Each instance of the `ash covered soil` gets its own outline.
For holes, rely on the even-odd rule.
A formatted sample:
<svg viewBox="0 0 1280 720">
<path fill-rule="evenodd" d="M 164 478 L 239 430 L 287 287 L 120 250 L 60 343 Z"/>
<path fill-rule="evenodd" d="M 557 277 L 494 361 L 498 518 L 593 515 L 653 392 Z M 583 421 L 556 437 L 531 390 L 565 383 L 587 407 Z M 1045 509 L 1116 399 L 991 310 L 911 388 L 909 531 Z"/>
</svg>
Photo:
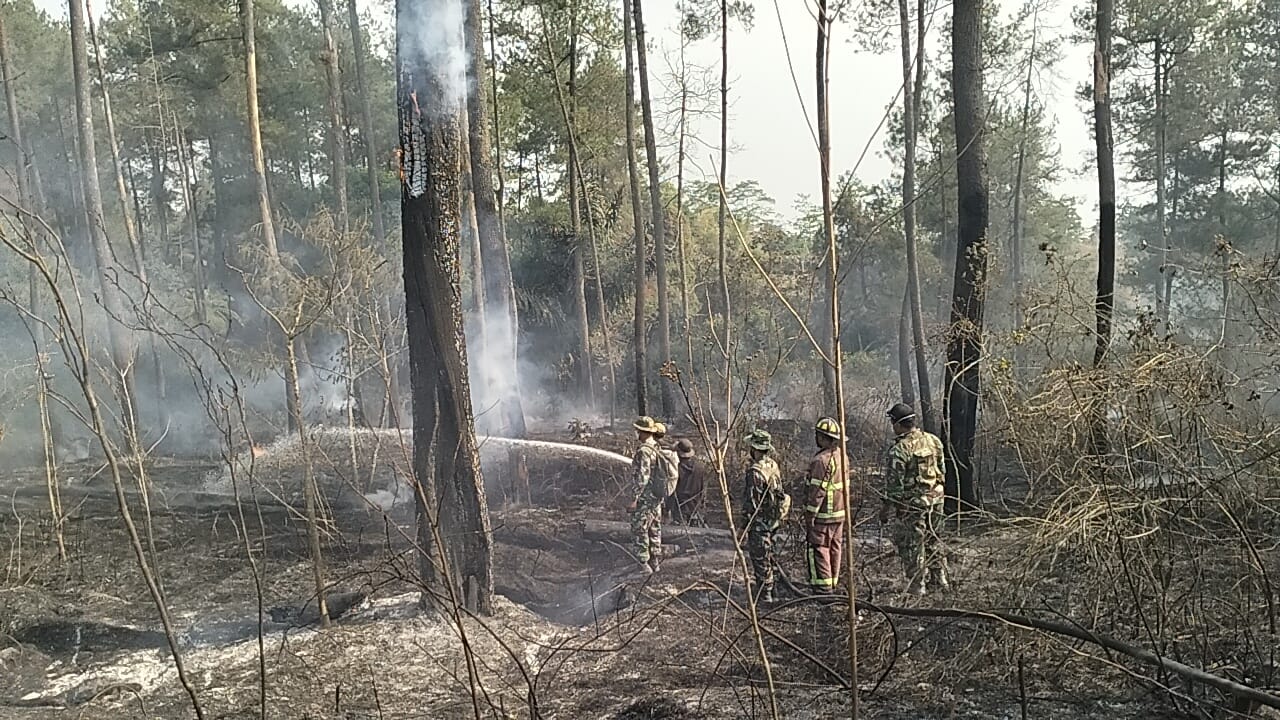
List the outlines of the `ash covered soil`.
<svg viewBox="0 0 1280 720">
<path fill-rule="evenodd" d="M 622 490 L 626 468 L 601 456 L 577 457 L 547 449 L 528 456 L 529 492 L 507 471 L 506 452 L 484 454 L 495 530 L 495 614 L 456 623 L 420 609 L 413 579 L 412 510 L 393 500 L 403 474 L 387 436 L 364 435 L 355 449 L 340 432 L 316 436 L 315 457 L 331 520 L 323 536 L 333 626 L 318 628 L 305 525 L 288 490 L 301 474 L 299 449 L 283 442 L 256 460 L 254 494 L 241 476 L 242 504 L 227 492 L 227 467 L 167 460 L 150 463 L 150 522 L 135 491 L 130 501 L 171 611 L 180 658 L 206 718 L 261 717 L 299 718 L 609 718 L 628 719 L 769 717 L 767 680 L 745 607 L 741 570 L 727 534 L 665 526 L 666 558 L 659 574 L 642 576 L 629 556 Z M 187 718 L 195 716 L 120 518 L 109 477 L 93 464 L 61 469 L 67 562 L 58 559 L 41 468 L 9 472 L 2 483 L 9 507 L 0 520 L 9 550 L 0 606 L 0 718 Z M 866 614 L 857 628 L 863 718 L 1018 718 L 1023 693 L 1034 718 L 1161 717 L 1129 688 L 1105 687 L 1083 667 L 1067 670 L 1068 647 L 1029 655 L 1020 688 L 1008 636 L 966 622 L 909 620 Z M 827 718 L 849 715 L 846 606 L 803 600 L 780 588 L 780 603 L 759 609 L 780 715 L 787 718 Z M 979 534 L 954 551 L 957 590 L 932 604 L 988 606 L 999 591 L 1000 536 Z M 859 530 L 859 587 L 885 601 L 900 601 L 892 552 L 871 521 Z M 801 579 L 801 535 L 792 527 L 779 548 L 788 577 Z M 625 453 L 626 439 L 605 436 L 588 442 Z M 712 496 L 711 525 L 723 525 L 718 496 Z M 520 497 L 504 503 L 514 484 Z"/>
</svg>

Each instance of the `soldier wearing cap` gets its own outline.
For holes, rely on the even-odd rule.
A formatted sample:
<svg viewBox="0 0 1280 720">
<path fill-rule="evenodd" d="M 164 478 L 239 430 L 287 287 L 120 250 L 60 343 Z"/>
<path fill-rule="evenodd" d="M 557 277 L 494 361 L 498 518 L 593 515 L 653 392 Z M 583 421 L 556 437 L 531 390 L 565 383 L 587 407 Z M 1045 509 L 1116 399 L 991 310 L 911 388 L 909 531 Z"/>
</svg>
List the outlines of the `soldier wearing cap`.
<svg viewBox="0 0 1280 720">
<path fill-rule="evenodd" d="M 908 583 L 907 592 L 916 595 L 925 595 L 929 586 L 945 591 L 949 589 L 945 552 L 938 537 L 944 498 L 944 463 L 943 446 L 939 438 L 916 427 L 914 409 L 905 403 L 897 403 L 887 411 L 896 437 L 887 457 L 885 503 L 879 515 L 882 523 L 894 516 L 893 535 Z"/>
<path fill-rule="evenodd" d="M 664 498 L 656 496 L 650 482 L 659 458 L 658 439 L 666 434 L 665 425 L 648 416 L 641 416 L 633 424 L 639 443 L 632 461 L 632 502 L 626 507 L 631 514 L 631 525 L 635 554 L 645 572 L 652 573 L 659 569 L 661 557 L 661 511 Z"/>
<path fill-rule="evenodd" d="M 806 480 L 806 501 L 804 507 L 807 549 L 808 582 L 813 593 L 832 593 L 838 581 L 844 540 L 844 525 L 846 521 L 845 484 L 847 473 L 843 451 L 843 434 L 839 423 L 831 418 L 821 418 L 815 426 L 815 442 L 819 449 L 811 461 Z"/>
<path fill-rule="evenodd" d="M 746 470 L 743 503 L 743 525 L 746 530 L 748 551 L 752 568 L 752 595 L 760 602 L 773 602 L 774 568 L 773 547 L 775 536 L 782 522 L 789 500 L 782 486 L 780 469 L 769 453 L 773 450 L 770 433 L 757 429 L 743 439 L 750 449 L 751 463 Z"/>
<path fill-rule="evenodd" d="M 696 459 L 693 444 L 687 439 L 680 439 L 674 447 L 679 460 L 679 476 L 675 493 L 666 499 L 667 516 L 673 522 L 691 525 L 706 526 L 702 511 L 705 482 L 705 472 Z"/>
</svg>

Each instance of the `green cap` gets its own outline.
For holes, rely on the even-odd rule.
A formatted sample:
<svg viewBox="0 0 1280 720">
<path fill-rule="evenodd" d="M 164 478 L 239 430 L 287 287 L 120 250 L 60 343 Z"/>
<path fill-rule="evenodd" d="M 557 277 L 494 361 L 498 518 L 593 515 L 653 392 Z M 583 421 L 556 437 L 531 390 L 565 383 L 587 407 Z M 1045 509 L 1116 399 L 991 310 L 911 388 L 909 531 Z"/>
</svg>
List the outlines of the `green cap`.
<svg viewBox="0 0 1280 720">
<path fill-rule="evenodd" d="M 754 449 L 766 452 L 769 452 L 773 450 L 770 433 L 764 430 L 756 429 L 744 438 L 744 442 Z"/>
</svg>

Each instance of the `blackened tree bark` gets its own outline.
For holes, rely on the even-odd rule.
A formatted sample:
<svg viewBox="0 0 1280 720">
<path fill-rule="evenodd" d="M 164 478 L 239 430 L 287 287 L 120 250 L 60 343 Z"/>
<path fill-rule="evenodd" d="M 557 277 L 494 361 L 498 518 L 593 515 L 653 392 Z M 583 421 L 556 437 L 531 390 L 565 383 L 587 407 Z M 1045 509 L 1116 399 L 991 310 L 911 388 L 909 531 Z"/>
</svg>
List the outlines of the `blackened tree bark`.
<svg viewBox="0 0 1280 720">
<path fill-rule="evenodd" d="M 633 331 L 634 371 L 637 414 L 647 415 L 646 367 L 647 359 L 645 319 L 647 288 L 645 265 L 646 258 L 643 213 L 640 198 L 640 185 L 636 159 L 634 109 L 635 103 L 631 0 L 623 0 L 626 108 L 626 147 L 635 244 L 634 291 L 635 298 Z"/>
<path fill-rule="evenodd" d="M 1115 182 L 1110 90 L 1110 72 L 1114 0 L 1097 0 L 1095 8 L 1094 96 L 1094 116 L 1099 192 L 1099 232 L 1097 290 L 1095 306 L 1096 324 L 1096 341 L 1093 367 L 1101 369 L 1107 357 L 1111 341 L 1114 304 L 1115 245 Z"/>
<path fill-rule="evenodd" d="M 1110 73 L 1114 0 L 1097 0 L 1095 6 L 1094 84 L 1093 90 L 1095 135 L 1099 191 L 1099 236 L 1095 310 L 1096 327 L 1094 369 L 1099 371 L 1104 368 L 1110 349 L 1114 303 L 1115 243 L 1115 183 L 1110 91 Z M 1096 457 L 1107 453 L 1106 413 L 1104 404 L 1106 397 L 1104 378 L 1099 377 L 1100 397 L 1094 399 L 1091 410 L 1091 450 Z"/>
<path fill-rule="evenodd" d="M 448 26 L 453 14 L 449 0 L 396 0 L 398 103 L 402 173 L 402 227 L 405 292 L 413 403 L 414 471 L 418 486 L 418 539 L 421 550 L 420 570 L 427 589 L 423 602 L 441 608 L 460 606 L 486 614 L 492 611 L 493 586 L 491 529 L 474 432 L 461 313 L 459 258 L 459 113 L 465 93 L 465 78 L 451 76 L 449 68 L 433 63 L 438 46 L 461 42 L 462 28 Z"/>
<path fill-rule="evenodd" d="M 649 80 L 643 11 L 643 0 L 632 0 L 637 61 L 641 94 L 641 103 L 649 184 L 657 291 L 659 363 L 666 363 L 672 359 L 669 309 L 668 276 L 666 264 L 667 248 L 658 158 Z M 675 410 L 674 382 L 666 380 L 659 382 L 662 411 L 664 418 L 671 418 Z"/>
<path fill-rule="evenodd" d="M 116 282 L 120 274 L 105 231 L 104 211 L 96 159 L 96 150 L 90 92 L 84 0 L 70 0 L 69 6 L 77 135 L 79 142 L 81 183 L 84 191 L 89 236 L 100 279 L 103 304 L 110 318 L 106 324 L 111 358 L 116 375 L 115 380 L 123 407 L 126 437 L 130 452 L 137 452 L 140 448 L 135 416 L 130 407 L 138 401 L 132 369 L 133 352 L 128 334 L 121 323 L 125 321 L 123 305 Z"/>
<path fill-rule="evenodd" d="M 495 168 L 501 165 L 493 159 L 490 142 L 489 108 L 483 96 L 481 80 L 484 74 L 483 29 L 481 22 L 479 0 L 467 0 L 464 35 L 470 67 L 470 81 L 467 85 L 467 99 L 468 135 L 474 197 L 481 248 L 485 258 L 484 269 L 485 299 L 490 309 L 487 325 L 490 351 L 510 359 L 511 372 L 499 380 L 506 382 L 501 391 L 507 435 L 519 438 L 527 434 L 517 373 L 518 349 L 518 318 L 505 230 L 495 191 Z"/>
<path fill-rule="evenodd" d="M 943 437 L 946 447 L 948 497 L 964 506 L 976 507 L 978 500 L 975 484 L 975 444 L 980 385 L 980 368 L 988 254 L 987 239 L 989 206 L 985 143 L 985 114 L 982 66 L 982 28 L 983 0 L 955 0 L 953 15 L 952 48 L 952 85 L 957 161 L 957 239 L 946 369 Z"/>
<path fill-rule="evenodd" d="M 349 210 L 347 180 L 346 127 L 343 117 L 342 90 L 340 76 L 338 52 L 333 33 L 333 12 L 331 0 L 317 0 L 321 21 L 324 45 L 322 61 L 324 65 L 328 95 L 327 109 L 329 116 L 328 138 L 330 159 L 332 171 L 330 184 L 334 192 L 338 227 L 345 232 L 349 224 Z"/>
</svg>

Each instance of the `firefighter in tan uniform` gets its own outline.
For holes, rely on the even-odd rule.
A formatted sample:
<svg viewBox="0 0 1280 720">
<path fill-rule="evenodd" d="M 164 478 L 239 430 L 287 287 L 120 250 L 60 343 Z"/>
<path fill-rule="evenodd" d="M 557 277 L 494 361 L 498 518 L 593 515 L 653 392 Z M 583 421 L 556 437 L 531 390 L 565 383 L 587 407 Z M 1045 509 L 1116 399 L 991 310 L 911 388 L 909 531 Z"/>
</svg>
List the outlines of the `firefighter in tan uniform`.
<svg viewBox="0 0 1280 720">
<path fill-rule="evenodd" d="M 843 448 L 843 432 L 838 422 L 830 418 L 823 418 L 815 425 L 815 441 L 819 449 L 812 460 L 806 477 L 804 515 L 807 545 L 806 559 L 808 571 L 808 583 L 813 593 L 831 593 L 838 584 L 847 517 L 845 486 L 847 472 Z"/>
</svg>

